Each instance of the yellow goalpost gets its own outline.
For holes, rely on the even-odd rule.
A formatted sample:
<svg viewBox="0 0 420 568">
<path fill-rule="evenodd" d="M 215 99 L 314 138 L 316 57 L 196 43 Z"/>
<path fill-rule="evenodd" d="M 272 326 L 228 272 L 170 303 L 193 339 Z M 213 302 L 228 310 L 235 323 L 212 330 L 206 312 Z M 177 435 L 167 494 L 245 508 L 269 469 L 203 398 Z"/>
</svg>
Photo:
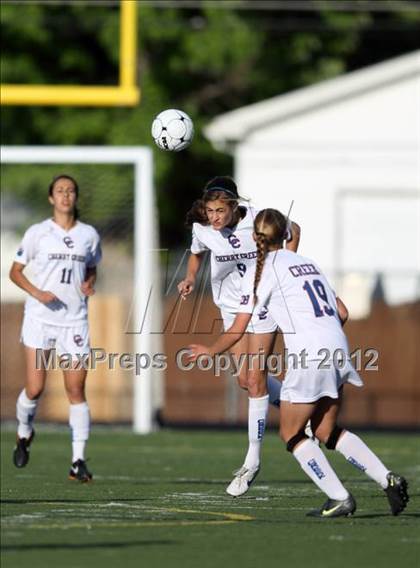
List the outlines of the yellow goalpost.
<svg viewBox="0 0 420 568">
<path fill-rule="evenodd" d="M 140 91 L 136 84 L 137 19 L 137 2 L 133 0 L 120 0 L 120 53 L 119 84 L 115 86 L 48 85 L 19 85 L 7 84 L 1 85 L 1 105 L 19 105 L 23 106 L 34 105 L 65 106 L 136 106 L 140 100 Z"/>
</svg>

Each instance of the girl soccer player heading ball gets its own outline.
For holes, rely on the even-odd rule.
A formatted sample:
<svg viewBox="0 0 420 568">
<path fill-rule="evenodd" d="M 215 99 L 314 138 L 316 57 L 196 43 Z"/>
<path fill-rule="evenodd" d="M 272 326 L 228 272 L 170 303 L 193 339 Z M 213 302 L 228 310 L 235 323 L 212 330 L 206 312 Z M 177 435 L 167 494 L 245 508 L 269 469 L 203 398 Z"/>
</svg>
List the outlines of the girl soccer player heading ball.
<svg viewBox="0 0 420 568">
<path fill-rule="evenodd" d="M 307 355 L 306 361 L 288 369 L 280 394 L 280 432 L 286 446 L 312 481 L 327 495 L 328 499 L 321 508 L 310 512 L 311 516 L 326 518 L 352 515 L 356 509 L 356 502 L 337 476 L 320 447 L 304 433 L 305 424 L 310 420 L 313 433 L 330 450 L 337 450 L 350 463 L 365 473 L 386 491 L 392 514 L 397 515 L 404 510 L 408 502 L 407 481 L 389 470 L 358 436 L 338 426 L 337 420 L 345 383 L 362 386 L 360 377 L 351 364 L 347 341 L 342 328 L 348 316 L 345 306 L 335 295 L 322 272 L 312 260 L 282 248 L 287 220 L 278 210 L 267 209 L 259 212 L 254 222 L 254 236 L 258 251 L 256 263 L 243 282 L 241 302 L 233 326 L 209 348 L 199 345 L 190 346 L 192 361 L 201 353 L 212 355 L 227 350 L 242 337 L 254 311 L 265 305 L 282 331 L 288 352 L 299 354 L 304 350 Z M 327 350 L 330 354 L 329 365 L 320 365 L 320 359 Z M 343 354 L 340 364 L 335 360 L 334 353 Z"/>
<path fill-rule="evenodd" d="M 53 217 L 28 228 L 18 250 L 9 275 L 13 282 L 28 293 L 22 327 L 21 340 L 25 347 L 26 365 L 26 384 L 17 401 L 17 418 L 18 422 L 17 443 L 13 453 L 13 461 L 16 467 L 21 468 L 27 465 L 29 458 L 29 448 L 34 438 L 33 422 L 40 397 L 45 387 L 46 375 L 45 363 L 48 359 L 51 349 L 56 349 L 57 355 L 72 361 L 68 369 L 63 371 L 65 388 L 70 404 L 69 422 L 72 432 L 72 463 L 69 475 L 72 480 L 89 481 L 93 478 L 86 466 L 84 452 L 89 435 L 90 421 L 89 407 L 85 395 L 85 384 L 87 373 L 77 362 L 88 355 L 90 349 L 88 323 L 87 298 L 95 293 L 96 267 L 101 258 L 100 238 L 94 228 L 78 220 L 77 202 L 79 190 L 76 180 L 70 176 L 62 174 L 55 177 L 50 184 L 48 198 L 53 208 Z M 31 265 L 33 277 L 31 282 L 24 273 L 27 264 Z M 37 360 L 42 362 L 37 368 Z"/>
<path fill-rule="evenodd" d="M 211 283 L 214 302 L 220 310 L 225 331 L 230 328 L 235 318 L 241 298 L 241 283 L 248 271 L 255 264 L 256 246 L 252 237 L 254 220 L 258 210 L 242 203 L 234 180 L 226 176 L 218 176 L 209 181 L 206 185 L 201 199 L 196 200 L 187 215 L 187 225 L 192 226 L 192 237 L 191 254 L 188 261 L 186 277 L 178 285 L 178 290 L 184 299 L 193 291 L 205 250 L 211 252 Z M 230 495 L 237 496 L 245 494 L 255 479 L 260 469 L 262 443 L 264 435 L 269 403 L 278 407 L 280 395 L 281 383 L 275 376 L 267 375 L 265 370 L 248 363 L 253 356 L 270 356 L 274 344 L 277 325 L 263 305 L 260 310 L 254 313 L 243 338 L 235 344 L 231 352 L 238 362 L 247 354 L 250 358 L 242 365 L 238 378 L 239 387 L 248 390 L 248 449 L 242 466 L 234 474 L 234 478 L 225 491 Z M 297 250 L 300 236 L 299 226 L 291 222 L 285 237 L 287 249 Z"/>
</svg>

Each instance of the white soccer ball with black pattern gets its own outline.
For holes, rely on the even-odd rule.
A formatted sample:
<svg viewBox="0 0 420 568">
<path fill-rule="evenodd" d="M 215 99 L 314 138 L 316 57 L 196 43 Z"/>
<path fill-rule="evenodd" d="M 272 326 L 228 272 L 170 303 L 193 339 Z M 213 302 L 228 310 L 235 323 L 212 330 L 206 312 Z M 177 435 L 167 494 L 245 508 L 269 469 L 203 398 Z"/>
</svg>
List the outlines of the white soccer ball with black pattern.
<svg viewBox="0 0 420 568">
<path fill-rule="evenodd" d="M 194 133 L 194 127 L 191 118 L 183 111 L 176 109 L 169 109 L 163 111 L 156 116 L 152 124 L 151 134 L 156 144 L 161 150 L 178 152 L 186 148 L 192 141 Z"/>
</svg>

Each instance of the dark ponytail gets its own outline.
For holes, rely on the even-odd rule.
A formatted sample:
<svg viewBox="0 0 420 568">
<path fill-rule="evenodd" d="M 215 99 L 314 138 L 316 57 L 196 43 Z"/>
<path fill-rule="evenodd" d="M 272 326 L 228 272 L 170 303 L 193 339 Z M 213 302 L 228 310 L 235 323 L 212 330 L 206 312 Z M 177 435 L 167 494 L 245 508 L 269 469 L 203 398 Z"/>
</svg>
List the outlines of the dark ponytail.
<svg viewBox="0 0 420 568">
<path fill-rule="evenodd" d="M 190 210 L 186 213 L 185 225 L 190 228 L 191 228 L 194 223 L 199 223 L 204 225 L 208 224 L 208 221 L 205 208 L 206 207 L 206 203 L 203 198 L 201 198 L 194 201 Z"/>
</svg>

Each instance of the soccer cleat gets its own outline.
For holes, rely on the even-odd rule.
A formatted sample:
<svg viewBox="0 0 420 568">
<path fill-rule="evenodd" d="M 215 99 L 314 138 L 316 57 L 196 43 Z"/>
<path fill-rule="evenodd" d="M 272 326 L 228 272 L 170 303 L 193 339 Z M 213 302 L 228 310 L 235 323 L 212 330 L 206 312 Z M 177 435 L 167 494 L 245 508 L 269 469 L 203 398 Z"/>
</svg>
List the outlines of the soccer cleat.
<svg viewBox="0 0 420 568">
<path fill-rule="evenodd" d="M 16 447 L 14 448 L 13 455 L 13 461 L 14 465 L 18 468 L 22 468 L 26 466 L 29 460 L 29 447 L 33 440 L 35 435 L 35 431 L 33 429 L 29 438 L 21 438 L 17 437 Z"/>
<path fill-rule="evenodd" d="M 80 459 L 73 463 L 69 473 L 69 479 L 73 480 L 77 480 L 83 482 L 88 482 L 92 480 L 92 475 L 87 468 L 85 460 Z"/>
<path fill-rule="evenodd" d="M 392 472 L 387 473 L 388 486 L 384 490 L 387 496 L 390 506 L 392 515 L 396 516 L 404 510 L 409 500 L 408 489 L 408 484 L 405 478 L 397 475 Z"/>
<path fill-rule="evenodd" d="M 350 493 L 349 497 L 344 500 L 338 500 L 328 499 L 321 509 L 313 510 L 307 513 L 306 517 L 307 516 L 322 518 L 328 518 L 345 517 L 353 515 L 356 510 L 356 503 L 354 499 Z"/>
<path fill-rule="evenodd" d="M 260 471 L 260 467 L 254 468 L 247 468 L 243 465 L 238 471 L 234 472 L 234 478 L 227 488 L 226 491 L 228 494 L 234 497 L 240 496 L 246 493 Z"/>
</svg>

